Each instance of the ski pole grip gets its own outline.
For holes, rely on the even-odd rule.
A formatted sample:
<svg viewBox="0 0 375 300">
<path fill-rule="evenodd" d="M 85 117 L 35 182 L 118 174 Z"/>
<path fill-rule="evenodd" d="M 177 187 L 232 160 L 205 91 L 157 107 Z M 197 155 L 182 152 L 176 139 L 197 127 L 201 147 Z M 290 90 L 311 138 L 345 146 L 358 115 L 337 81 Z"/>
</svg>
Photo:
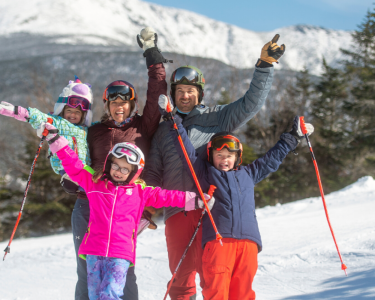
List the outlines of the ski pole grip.
<svg viewBox="0 0 375 300">
<path fill-rule="evenodd" d="M 171 113 L 172 111 L 169 99 L 168 98 L 167 106 L 166 104 L 166 109 L 167 113 Z"/>
<path fill-rule="evenodd" d="M 42 135 L 44 136 L 44 137 L 48 135 L 49 132 L 47 128 L 45 128 Z M 53 119 L 52 118 L 48 118 L 47 121 L 47 123 L 52 124 L 53 123 Z"/>
<path fill-rule="evenodd" d="M 302 132 L 304 135 L 307 134 L 307 131 L 305 123 L 304 118 L 302 115 L 300 118 L 300 125 Z"/>
<path fill-rule="evenodd" d="M 217 187 L 213 185 L 210 185 L 209 192 L 208 190 L 208 194 L 212 199 L 213 194 Z"/>
</svg>

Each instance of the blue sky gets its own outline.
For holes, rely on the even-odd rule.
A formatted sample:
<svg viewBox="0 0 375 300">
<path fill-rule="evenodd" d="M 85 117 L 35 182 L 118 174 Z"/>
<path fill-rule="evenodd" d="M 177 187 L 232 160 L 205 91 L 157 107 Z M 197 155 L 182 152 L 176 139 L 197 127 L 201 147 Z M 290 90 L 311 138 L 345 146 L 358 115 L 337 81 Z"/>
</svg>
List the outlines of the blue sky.
<svg viewBox="0 0 375 300">
<path fill-rule="evenodd" d="M 375 0 L 269 0 L 224 0 L 186 0 L 182 1 L 170 0 L 146 0 L 149 2 L 171 7 L 181 8 L 195 12 L 217 20 L 236 25 L 240 27 L 256 31 L 267 31 L 282 27 L 299 24 L 306 24 L 320 26 L 332 29 L 355 30 L 362 21 L 368 9 L 373 9 Z"/>
</svg>

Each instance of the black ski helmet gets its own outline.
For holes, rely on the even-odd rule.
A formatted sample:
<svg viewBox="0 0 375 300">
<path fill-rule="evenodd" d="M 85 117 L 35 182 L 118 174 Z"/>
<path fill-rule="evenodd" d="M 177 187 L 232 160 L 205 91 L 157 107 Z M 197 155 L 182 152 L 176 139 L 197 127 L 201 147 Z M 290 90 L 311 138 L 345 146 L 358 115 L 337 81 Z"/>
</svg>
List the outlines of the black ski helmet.
<svg viewBox="0 0 375 300">
<path fill-rule="evenodd" d="M 174 102 L 175 100 L 175 89 L 177 84 L 190 85 L 197 86 L 199 90 L 199 94 L 198 103 L 202 103 L 201 102 L 203 98 L 204 94 L 205 79 L 201 70 L 195 67 L 190 65 L 186 65 L 178 68 L 173 72 L 170 78 L 171 89 L 170 94 Z"/>
<path fill-rule="evenodd" d="M 242 145 L 238 137 L 234 134 L 230 132 L 224 131 L 217 133 L 212 136 L 209 143 L 207 145 L 207 150 L 208 160 L 213 166 L 213 149 L 218 150 L 220 150 L 225 147 L 226 148 L 231 152 L 237 152 L 237 159 L 234 165 L 234 169 L 238 168 L 239 164 L 240 166 L 242 162 L 242 157 L 243 149 Z"/>
</svg>

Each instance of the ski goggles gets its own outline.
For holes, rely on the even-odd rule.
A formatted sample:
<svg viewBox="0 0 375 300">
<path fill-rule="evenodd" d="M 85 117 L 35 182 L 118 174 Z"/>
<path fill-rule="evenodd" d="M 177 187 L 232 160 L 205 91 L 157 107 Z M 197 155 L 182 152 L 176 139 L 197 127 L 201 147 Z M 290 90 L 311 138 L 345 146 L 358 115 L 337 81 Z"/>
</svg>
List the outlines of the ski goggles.
<svg viewBox="0 0 375 300">
<path fill-rule="evenodd" d="M 115 163 L 111 163 L 111 168 L 116 171 L 119 170 L 120 170 L 121 173 L 125 175 L 129 174 L 130 172 L 130 170 L 129 169 L 124 167 L 122 168 L 121 169 L 119 165 Z"/>
<path fill-rule="evenodd" d="M 58 101 L 56 102 L 61 103 L 65 103 L 69 106 L 73 108 L 78 108 L 76 107 L 81 106 L 82 111 L 87 111 L 91 109 L 91 104 L 89 100 L 83 97 L 72 95 L 73 96 L 65 97 L 59 97 Z"/>
<path fill-rule="evenodd" d="M 233 136 L 229 135 L 225 135 L 227 136 L 220 136 L 215 138 L 211 141 L 208 144 L 208 148 L 211 148 L 219 151 L 223 149 L 225 147 L 227 147 L 229 151 L 236 151 L 241 150 L 242 152 L 242 145 L 238 139 Z"/>
<path fill-rule="evenodd" d="M 105 91 L 103 96 L 104 100 L 111 101 L 115 101 L 119 96 L 123 101 L 130 100 L 134 100 L 135 98 L 135 93 L 134 88 L 131 87 L 126 85 L 115 85 L 117 86 L 112 86 L 107 88 Z"/>
<path fill-rule="evenodd" d="M 133 149 L 130 147 L 126 147 L 128 146 L 120 145 L 122 146 L 117 146 L 116 148 L 112 150 L 112 154 L 117 158 L 121 158 L 125 156 L 126 156 L 127 161 L 129 164 L 138 165 L 142 165 L 140 166 L 144 167 L 144 161 L 139 153 L 138 153 Z"/>
<path fill-rule="evenodd" d="M 172 73 L 171 82 L 171 83 L 176 84 L 194 84 L 196 85 L 201 84 L 201 78 L 200 80 L 201 75 L 195 70 L 191 68 L 186 68 L 182 67 L 178 69 L 177 69 L 173 75 Z M 204 84 L 204 78 L 203 80 L 202 78 L 203 82 Z"/>
</svg>

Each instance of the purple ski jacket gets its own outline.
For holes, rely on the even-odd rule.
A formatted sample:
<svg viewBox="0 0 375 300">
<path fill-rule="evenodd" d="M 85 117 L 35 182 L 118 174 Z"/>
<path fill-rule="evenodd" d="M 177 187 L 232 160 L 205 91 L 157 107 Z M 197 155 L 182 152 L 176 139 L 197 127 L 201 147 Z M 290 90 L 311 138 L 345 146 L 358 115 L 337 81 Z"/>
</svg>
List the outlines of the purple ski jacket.
<svg viewBox="0 0 375 300">
<path fill-rule="evenodd" d="M 88 228 L 79 249 L 79 255 L 96 255 L 106 257 L 112 257 L 125 259 L 130 261 L 135 265 L 136 251 L 137 228 L 145 205 L 159 208 L 168 206 L 185 207 L 185 192 L 177 191 L 164 190 L 158 187 L 145 186 L 141 184 L 121 185 L 117 185 L 109 181 L 106 188 L 106 182 L 99 180 L 96 184 L 92 180 L 92 176 L 94 172 L 90 167 L 83 164 L 79 159 L 76 153 L 67 146 L 56 152 L 57 156 L 62 162 L 64 169 L 73 181 L 76 181 L 86 192 L 89 201 L 90 209 L 90 216 Z"/>
</svg>

